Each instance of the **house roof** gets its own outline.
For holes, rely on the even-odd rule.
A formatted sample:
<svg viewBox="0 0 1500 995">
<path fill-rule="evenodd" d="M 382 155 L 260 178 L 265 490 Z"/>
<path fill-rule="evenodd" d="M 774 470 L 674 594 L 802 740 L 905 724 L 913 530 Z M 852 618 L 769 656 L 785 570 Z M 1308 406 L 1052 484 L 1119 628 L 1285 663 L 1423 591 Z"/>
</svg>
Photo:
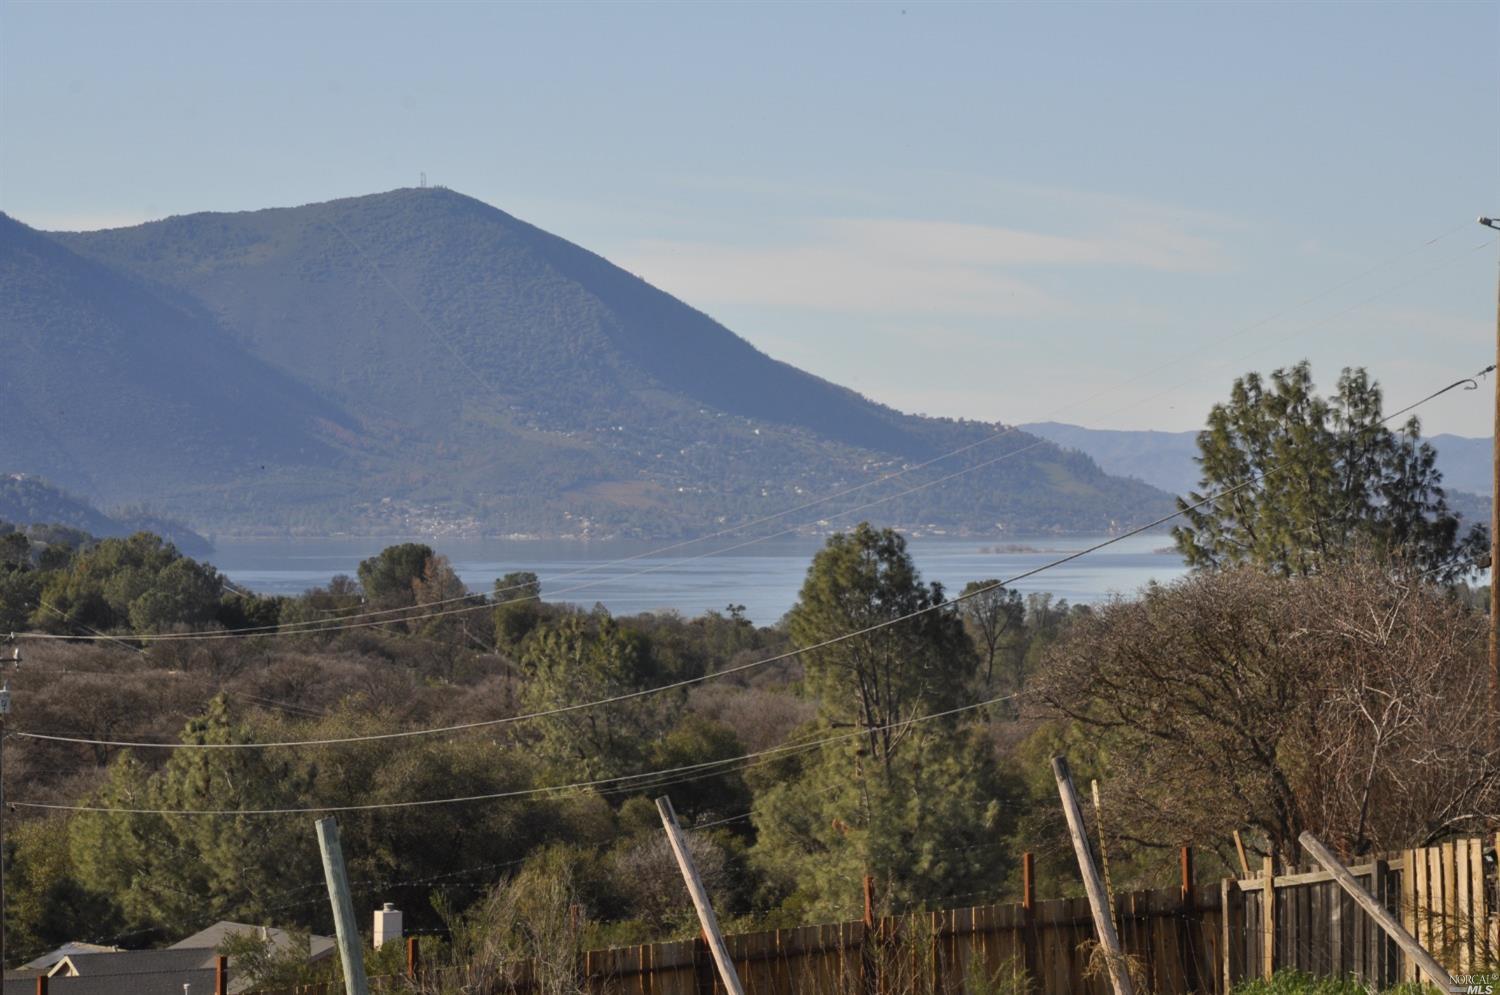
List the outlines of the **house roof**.
<svg viewBox="0 0 1500 995">
<path fill-rule="evenodd" d="M 91 977 L 48 978 L 48 995 L 183 995 L 183 984 L 191 984 L 194 995 L 210 995 L 214 992 L 215 976 L 211 969 L 158 974 L 103 975 Z M 30 989 L 20 989 L 27 995 L 34 995 L 35 983 L 33 979 Z M 4 995 L 12 995 L 11 982 L 7 982 Z"/>
<path fill-rule="evenodd" d="M 35 958 L 21 966 L 21 970 L 42 971 L 50 968 L 65 956 L 78 953 L 98 953 L 115 951 L 120 948 L 74 941 L 66 943 L 54 950 Z"/>
<path fill-rule="evenodd" d="M 34 995 L 37 974 L 47 974 L 49 995 L 182 995 L 184 983 L 191 984 L 194 995 L 210 995 L 214 990 L 214 965 L 219 946 L 228 938 L 237 934 L 263 935 L 277 949 L 285 949 L 297 940 L 289 931 L 223 920 L 169 947 L 155 950 L 122 950 L 85 944 L 69 944 L 30 963 L 28 972 L 7 972 L 0 995 Z M 332 937 L 309 936 L 310 962 L 332 956 L 335 946 Z M 230 991 L 245 988 L 248 979 L 236 978 L 232 958 L 229 967 Z"/>
<path fill-rule="evenodd" d="M 168 949 L 199 949 L 204 948 L 216 950 L 231 936 L 249 934 L 267 939 L 274 950 L 281 951 L 294 942 L 294 935 L 290 932 L 279 928 L 259 926 L 225 920 L 218 922 L 171 945 Z M 336 947 L 334 938 L 313 934 L 309 938 L 309 962 L 318 962 L 332 955 Z"/>
<path fill-rule="evenodd" d="M 183 984 L 191 984 L 194 995 L 210 995 L 214 990 L 215 975 L 213 969 L 195 968 L 180 969 L 164 966 L 161 959 L 154 959 L 155 968 L 151 970 L 135 970 L 153 966 L 133 954 L 152 954 L 160 951 L 124 951 L 110 954 L 94 954 L 85 956 L 124 958 L 117 966 L 132 969 L 118 973 L 102 973 L 72 977 L 57 975 L 48 978 L 48 995 L 183 995 Z M 3 995 L 34 995 L 38 973 L 34 972 L 23 976 L 12 974 L 4 979 Z"/>
<path fill-rule="evenodd" d="M 213 950 L 193 949 L 163 949 L 80 953 L 68 955 L 57 962 L 48 973 L 51 979 L 74 977 L 115 977 L 135 975 L 154 975 L 163 976 L 205 970 L 212 973 L 215 957 Z M 181 992 L 180 981 L 175 991 Z"/>
<path fill-rule="evenodd" d="M 228 938 L 238 935 L 248 935 L 261 937 L 268 941 L 273 951 L 278 953 L 289 949 L 297 941 L 294 934 L 284 929 L 227 921 L 219 922 L 172 945 L 168 950 L 195 949 L 217 951 Z M 314 934 L 308 936 L 308 963 L 317 963 L 333 955 L 336 945 L 334 938 Z M 251 981 L 236 970 L 235 957 L 229 960 L 229 991 L 236 994 L 251 988 Z"/>
</svg>

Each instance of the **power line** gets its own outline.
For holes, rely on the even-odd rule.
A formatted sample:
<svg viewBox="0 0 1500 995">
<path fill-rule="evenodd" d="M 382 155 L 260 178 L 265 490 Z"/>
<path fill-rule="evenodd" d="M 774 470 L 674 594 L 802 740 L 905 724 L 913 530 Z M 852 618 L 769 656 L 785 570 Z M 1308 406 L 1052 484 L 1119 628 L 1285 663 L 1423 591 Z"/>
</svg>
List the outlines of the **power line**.
<svg viewBox="0 0 1500 995">
<path fill-rule="evenodd" d="M 410 606 L 274 625 L 247 627 L 231 630 L 201 630 L 197 632 L 141 634 L 129 637 L 141 641 L 182 641 L 200 639 L 248 638 L 255 634 L 279 637 L 289 637 L 309 633 L 342 631 L 346 629 L 370 627 L 402 621 L 415 621 L 539 599 L 535 595 L 491 604 L 483 592 L 435 601 L 422 606 Z M 730 535 L 842 497 L 943 461 L 1018 431 L 1017 427 L 1011 426 L 961 447 L 863 483 L 734 527 L 610 561 L 595 567 L 584 568 L 559 575 L 556 579 L 564 579 L 658 555 L 686 546 Z M 1234 330 L 1211 341 L 1221 342 L 1230 340 L 1333 293 L 1394 262 L 1442 240 L 1465 226 L 1459 225 L 1422 243 L 1414 249 L 1402 251 L 1327 289 L 1295 303 L 1265 318 Z M 336 222 L 330 222 L 365 260 L 403 305 L 432 330 L 480 385 L 493 392 L 492 387 L 457 354 L 432 322 L 379 270 L 358 245 Z M 832 518 L 854 513 L 994 464 L 1032 449 L 1050 444 L 1046 439 L 1034 443 L 913 488 L 834 514 Z M 1042 416 L 1049 419 L 1074 406 L 1112 393 L 1145 376 L 1177 364 L 1195 353 L 1187 353 L 1163 362 L 1107 389 L 1093 393 L 1081 401 L 1068 403 Z M 736 550 L 756 543 L 791 534 L 816 522 L 806 522 L 785 530 L 750 539 L 738 544 L 680 559 L 674 563 L 687 562 Z M 590 581 L 551 594 L 566 594 L 655 572 L 673 564 L 664 564 L 642 571 Z M 479 604 L 441 612 L 420 612 L 424 608 L 470 600 L 476 597 L 482 599 Z M 89 637 L 44 633 L 23 633 L 20 638 L 83 640 Z M 372 618 L 387 615 L 397 616 L 382 621 L 357 625 L 329 625 L 325 622 Z M 1314 324 L 1336 317 L 1406 284 L 1402 284 L 1379 293 Z M 1190 381 L 1184 382 L 1146 399 L 1151 399 L 1180 388 Z M 523 585 L 513 585 L 507 588 L 497 588 L 493 593 L 520 589 Z M 1438 267 L 1434 267 L 1419 275 L 1425 275 Z M 1127 409 L 1134 405 L 1126 405 L 1116 411 Z"/>
<path fill-rule="evenodd" d="M 790 659 L 911 620 L 934 611 L 952 606 L 1020 581 L 1150 530 L 1185 513 L 1257 482 L 1257 476 L 1215 493 L 1158 519 L 1014 576 L 901 615 L 803 647 L 699 676 L 601 699 L 499 718 L 421 730 L 411 730 L 351 737 L 260 743 L 194 743 L 147 741 L 102 740 L 48 734 L 19 732 L 14 735 L 32 739 L 88 745 L 127 748 L 192 749 L 258 749 L 331 745 L 442 734 L 509 724 L 617 703 L 705 682 Z"/>
<path fill-rule="evenodd" d="M 189 749 L 260 749 L 322 746 L 437 735 L 509 724 L 613 704 L 713 680 L 794 658 L 852 639 L 894 626 L 1014 584 L 1143 533 L 1219 499 L 1261 482 L 1281 467 L 1277 463 L 1230 487 L 1222 488 L 1157 519 L 992 584 L 986 585 L 925 607 L 808 645 L 711 673 L 601 699 L 505 717 L 441 727 L 348 737 L 259 743 L 185 743 L 179 742 L 104 740 L 17 731 L 14 736 L 38 740 L 124 748 Z M 1387 421 L 1473 381 L 1466 376 L 1381 419 Z M 1481 377 L 1492 370 L 1491 366 L 1474 375 Z"/>
<path fill-rule="evenodd" d="M 9 800 L 10 805 L 35 809 L 141 815 L 196 815 L 221 816 L 278 815 L 404 809 L 463 803 L 552 795 L 593 788 L 627 787 L 664 776 L 715 769 L 742 762 L 802 752 L 876 732 L 954 716 L 1018 697 L 1012 693 L 942 711 L 875 726 L 866 727 L 804 743 L 783 745 L 734 757 L 627 775 L 510 791 L 437 799 L 428 799 L 353 805 L 271 808 L 257 809 L 151 809 L 69 805 Z"/>
</svg>

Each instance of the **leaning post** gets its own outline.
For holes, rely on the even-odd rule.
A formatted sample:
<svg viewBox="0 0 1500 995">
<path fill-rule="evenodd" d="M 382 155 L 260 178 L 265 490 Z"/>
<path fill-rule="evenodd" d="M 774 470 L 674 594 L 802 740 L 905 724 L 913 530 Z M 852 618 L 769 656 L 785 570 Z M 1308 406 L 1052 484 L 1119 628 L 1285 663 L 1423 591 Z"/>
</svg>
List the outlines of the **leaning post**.
<svg viewBox="0 0 1500 995">
<path fill-rule="evenodd" d="M 1090 904 L 1097 934 L 1104 950 L 1115 995 L 1134 995 L 1133 986 L 1114 926 L 1104 886 L 1093 860 L 1069 768 L 1065 758 L 1059 755 L 1052 758 L 1052 765 L 1057 782 L 1062 805 Z"/>
<path fill-rule="evenodd" d="M 362 943 L 352 902 L 336 821 L 332 816 L 316 821 L 316 829 L 325 872 L 345 981 L 346 995 L 370 995 L 362 957 Z"/>
<path fill-rule="evenodd" d="M 1441 990 L 1448 991 L 1457 989 L 1449 974 L 1431 955 L 1353 876 L 1348 870 L 1326 847 L 1309 832 L 1305 831 L 1298 837 L 1301 844 L 1351 897 L 1366 910 L 1378 925 L 1384 930 Z"/>
<path fill-rule="evenodd" d="M 728 995 L 745 995 L 732 959 L 725 943 L 709 898 L 691 858 L 686 841 L 679 826 L 669 797 L 663 796 L 656 800 L 663 826 L 696 910 L 702 930 Z"/>
</svg>

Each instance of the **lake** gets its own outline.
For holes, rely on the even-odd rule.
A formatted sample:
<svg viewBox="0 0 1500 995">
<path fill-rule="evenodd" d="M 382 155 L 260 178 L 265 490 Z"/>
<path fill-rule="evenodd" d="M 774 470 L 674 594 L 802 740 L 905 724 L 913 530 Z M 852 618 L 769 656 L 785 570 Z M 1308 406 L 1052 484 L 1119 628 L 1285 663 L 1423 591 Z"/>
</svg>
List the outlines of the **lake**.
<svg viewBox="0 0 1500 995">
<path fill-rule="evenodd" d="M 627 541 L 596 542 L 482 539 L 420 539 L 448 557 L 457 574 L 475 591 L 491 591 L 495 579 L 511 571 L 530 570 L 541 576 L 544 600 L 604 605 L 615 615 L 672 609 L 689 617 L 735 604 L 745 605 L 747 617 L 759 625 L 774 624 L 794 603 L 810 561 L 823 541 L 810 537 L 784 537 L 733 549 L 721 549 L 746 540 L 730 538 L 682 546 L 653 556 L 664 544 Z M 317 539 L 218 540 L 210 560 L 234 582 L 262 593 L 294 594 L 327 582 L 338 573 L 354 575 L 359 562 L 400 539 L 321 538 Z M 1131 595 L 1150 580 L 1166 582 L 1187 572 L 1166 534 L 1151 534 L 1134 537 L 1014 584 L 1022 592 L 1044 591 L 1075 602 L 1096 602 L 1115 594 Z M 1101 541 L 1105 536 L 974 538 L 922 537 L 909 540 L 909 549 L 925 580 L 939 580 L 954 595 L 970 580 L 1009 578 Z"/>
</svg>

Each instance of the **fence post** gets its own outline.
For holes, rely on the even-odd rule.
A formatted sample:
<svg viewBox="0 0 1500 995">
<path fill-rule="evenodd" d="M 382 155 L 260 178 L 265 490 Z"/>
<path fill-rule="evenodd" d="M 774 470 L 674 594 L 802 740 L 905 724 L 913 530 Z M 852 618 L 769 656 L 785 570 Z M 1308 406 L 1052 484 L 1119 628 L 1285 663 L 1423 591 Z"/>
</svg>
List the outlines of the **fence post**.
<svg viewBox="0 0 1500 995">
<path fill-rule="evenodd" d="M 35 995 L 48 995 L 48 975 L 41 974 L 36 977 L 35 991 Z"/>
<path fill-rule="evenodd" d="M 1401 876 L 1397 901 L 1398 910 L 1403 923 L 1414 935 L 1419 933 L 1419 921 L 1417 915 L 1416 892 L 1416 879 L 1419 862 L 1417 855 L 1419 851 L 1414 848 L 1403 851 L 1404 869 Z M 1402 980 L 1415 982 L 1419 979 L 1415 963 L 1403 960 L 1397 967 L 1401 972 Z M 1389 945 L 1387 937 L 1381 941 Z"/>
<path fill-rule="evenodd" d="M 1197 934 L 1201 925 L 1201 919 L 1198 913 L 1193 851 L 1191 846 L 1181 846 L 1179 856 L 1181 884 L 1180 890 L 1181 915 L 1179 920 L 1184 978 L 1190 989 L 1196 991 L 1201 987 L 1200 980 L 1202 973 L 1197 957 L 1198 943 Z"/>
<path fill-rule="evenodd" d="M 417 935 L 407 936 L 406 949 L 406 975 L 409 980 L 416 980 L 418 974 L 420 961 L 420 954 Z"/>
<path fill-rule="evenodd" d="M 1276 927 L 1274 857 L 1269 853 L 1263 857 L 1262 875 L 1263 879 L 1262 914 L 1262 977 L 1268 980 L 1274 976 Z"/>
<path fill-rule="evenodd" d="M 1222 992 L 1226 995 L 1231 991 L 1234 983 L 1231 948 L 1232 938 L 1232 919 L 1231 902 L 1239 893 L 1238 883 L 1232 878 L 1222 878 L 1220 884 L 1221 926 L 1221 958 Z"/>
<path fill-rule="evenodd" d="M 1494 931 L 1487 939 L 1489 943 L 1489 950 L 1491 958 L 1500 958 L 1500 874 L 1497 874 L 1490 899 L 1491 903 L 1490 907 L 1494 912 Z M 1500 830 L 1495 833 L 1495 845 L 1497 857 L 1500 857 Z"/>
<path fill-rule="evenodd" d="M 1395 967 L 1390 962 L 1387 952 L 1389 941 L 1382 932 L 1374 931 L 1372 936 L 1373 944 L 1373 960 L 1372 969 L 1375 973 L 1374 979 L 1361 979 L 1373 982 L 1380 987 L 1386 987 L 1399 981 Z M 1389 865 L 1384 859 L 1377 859 L 1373 862 L 1372 879 L 1372 891 L 1375 899 L 1383 907 L 1389 907 Z"/>
<path fill-rule="evenodd" d="M 1039 962 L 1036 939 L 1035 910 L 1036 881 L 1035 877 L 1034 854 L 1028 851 L 1022 854 L 1022 891 L 1021 918 L 1023 966 L 1029 978 L 1036 979 Z"/>
<path fill-rule="evenodd" d="M 215 959 L 215 995 L 228 995 L 228 958 L 224 955 L 218 955 Z"/>
<path fill-rule="evenodd" d="M 1071 838 L 1093 914 L 1097 936 L 1104 951 L 1115 995 L 1134 995 L 1133 983 L 1123 957 L 1104 886 L 1093 860 L 1066 758 L 1059 755 L 1052 758 L 1052 764 Z"/>
<path fill-rule="evenodd" d="M 1440 989 L 1447 991 L 1454 987 L 1453 981 L 1446 971 L 1387 910 L 1359 885 L 1344 865 L 1340 862 L 1309 832 L 1304 831 L 1298 839 L 1301 844 L 1334 878 L 1336 882 L 1370 914 L 1375 921 L 1411 957 Z"/>
</svg>

